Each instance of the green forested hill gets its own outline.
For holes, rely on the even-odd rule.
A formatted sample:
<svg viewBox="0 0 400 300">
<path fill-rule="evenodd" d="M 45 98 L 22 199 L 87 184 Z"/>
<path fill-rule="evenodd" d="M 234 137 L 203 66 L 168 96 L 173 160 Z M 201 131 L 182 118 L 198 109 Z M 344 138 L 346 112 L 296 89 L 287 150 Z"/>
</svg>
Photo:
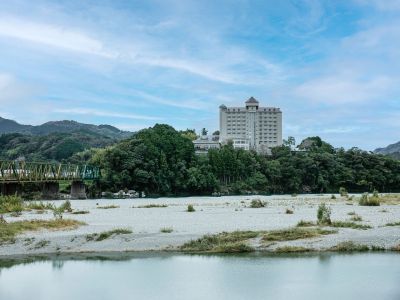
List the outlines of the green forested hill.
<svg viewBox="0 0 400 300">
<path fill-rule="evenodd" d="M 80 123 L 75 121 L 66 120 L 60 121 L 53 121 L 47 122 L 41 125 L 36 126 L 28 125 L 24 125 L 20 124 L 13 120 L 5 119 L 0 117 L 0 135 L 2 134 L 17 133 L 33 135 L 47 135 L 51 133 L 64 133 L 85 132 L 110 138 L 118 140 L 122 139 L 127 138 L 132 135 L 132 132 L 122 131 L 117 128 L 110 125 L 96 125 Z"/>
<path fill-rule="evenodd" d="M 76 153 L 92 148 L 104 147 L 115 143 L 118 140 L 105 136 L 85 131 L 78 131 L 70 133 L 49 133 L 51 134 L 37 136 L 17 133 L 7 134 L 0 135 L 0 159 L 5 160 L 12 160 L 20 158 L 24 158 L 30 161 L 64 161 L 68 160 Z"/>
</svg>

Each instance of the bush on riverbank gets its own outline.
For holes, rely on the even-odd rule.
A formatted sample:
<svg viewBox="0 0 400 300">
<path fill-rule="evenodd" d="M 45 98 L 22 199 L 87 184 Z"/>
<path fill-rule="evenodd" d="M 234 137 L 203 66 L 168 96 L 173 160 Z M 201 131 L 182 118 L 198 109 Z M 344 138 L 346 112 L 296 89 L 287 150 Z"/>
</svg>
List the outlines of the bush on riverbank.
<svg viewBox="0 0 400 300">
<path fill-rule="evenodd" d="M 23 201 L 21 197 L 16 195 L 12 195 L 10 196 L 0 196 L 0 213 L 21 213 L 24 208 L 23 203 Z"/>
<path fill-rule="evenodd" d="M 326 206 L 326 204 L 325 203 L 321 203 L 318 208 L 317 212 L 317 216 L 318 224 L 321 225 L 329 225 L 332 223 L 331 220 L 331 211 L 330 207 Z"/>
<path fill-rule="evenodd" d="M 195 212 L 195 209 L 193 205 L 191 204 L 189 204 L 187 208 L 187 212 Z"/>
<path fill-rule="evenodd" d="M 359 200 L 359 205 L 362 206 L 380 206 L 380 202 L 379 195 L 375 194 L 377 195 L 369 196 L 369 194 L 368 193 L 364 193 Z"/>
<path fill-rule="evenodd" d="M 253 208 L 261 208 L 266 206 L 266 202 L 264 202 L 259 199 L 253 199 L 251 202 L 250 207 Z"/>
</svg>

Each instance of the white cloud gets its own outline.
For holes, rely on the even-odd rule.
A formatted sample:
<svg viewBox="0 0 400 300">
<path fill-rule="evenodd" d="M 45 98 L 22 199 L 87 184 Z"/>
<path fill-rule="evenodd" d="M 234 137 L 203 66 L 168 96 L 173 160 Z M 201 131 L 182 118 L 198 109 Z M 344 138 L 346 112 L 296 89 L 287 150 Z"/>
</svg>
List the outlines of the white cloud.
<svg viewBox="0 0 400 300">
<path fill-rule="evenodd" d="M 336 74 L 309 80 L 295 88 L 294 93 L 297 96 L 309 100 L 317 102 L 322 102 L 328 104 L 340 104 L 358 102 L 365 102 L 379 98 L 382 94 L 387 93 L 393 86 L 395 82 L 390 78 L 386 77 L 378 77 L 370 79 L 364 79 L 352 74 L 342 74 L 338 73 Z"/>
<path fill-rule="evenodd" d="M 58 108 L 53 110 L 53 112 L 57 113 L 68 114 L 89 115 L 96 116 L 108 117 L 121 118 L 130 119 L 151 120 L 161 120 L 161 118 L 152 116 L 134 114 L 124 113 L 120 113 L 109 111 L 100 110 L 84 108 L 74 108 L 68 109 Z"/>
<path fill-rule="evenodd" d="M 67 28 L 43 23 L 32 22 L 7 16 L 2 16 L 0 19 L 0 35 L 36 43 L 44 44 L 50 46 L 60 48 L 66 50 L 96 55 L 111 58 L 116 57 L 116 54 L 106 50 L 102 42 L 87 35 L 86 33 L 78 31 L 74 31 Z"/>
</svg>

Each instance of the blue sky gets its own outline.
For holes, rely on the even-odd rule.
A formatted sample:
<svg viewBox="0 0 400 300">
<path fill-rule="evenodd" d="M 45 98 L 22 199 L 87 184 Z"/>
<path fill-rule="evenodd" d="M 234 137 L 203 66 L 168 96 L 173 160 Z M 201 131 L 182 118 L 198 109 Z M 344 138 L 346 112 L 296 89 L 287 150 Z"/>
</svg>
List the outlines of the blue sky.
<svg viewBox="0 0 400 300">
<path fill-rule="evenodd" d="M 0 2 L 0 115 L 27 124 L 38 124 L 51 120 L 71 119 L 87 123 L 115 125 L 120 128 L 133 131 L 160 123 L 168 123 L 178 129 L 207 127 L 210 131 L 218 129 L 218 108 L 220 104 L 239 105 L 252 95 L 264 105 L 280 107 L 284 114 L 284 137 L 294 136 L 298 142 L 304 137 L 318 135 L 338 147 L 358 147 L 371 150 L 400 140 L 400 0 L 276 1 L 216 0 L 210 1 L 170 0 L 148 1 L 109 0 L 29 1 L 8 0 Z"/>
</svg>

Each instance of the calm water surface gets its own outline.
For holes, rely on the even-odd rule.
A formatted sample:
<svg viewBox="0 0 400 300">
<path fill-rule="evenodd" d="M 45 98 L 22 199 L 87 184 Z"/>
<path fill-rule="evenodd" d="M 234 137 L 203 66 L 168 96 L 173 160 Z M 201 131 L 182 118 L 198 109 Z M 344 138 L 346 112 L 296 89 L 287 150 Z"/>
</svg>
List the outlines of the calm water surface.
<svg viewBox="0 0 400 300">
<path fill-rule="evenodd" d="M 0 261 L 0 300 L 47 299 L 51 300 L 128 299 L 300 299 L 356 299 L 369 300 L 400 299 L 400 255 L 395 253 L 367 253 L 346 255 L 329 254 L 306 256 L 215 256 L 183 255 L 133 256 L 118 260 L 93 258 L 89 259 L 71 259 L 63 258 L 39 260 L 28 263 Z"/>
</svg>

